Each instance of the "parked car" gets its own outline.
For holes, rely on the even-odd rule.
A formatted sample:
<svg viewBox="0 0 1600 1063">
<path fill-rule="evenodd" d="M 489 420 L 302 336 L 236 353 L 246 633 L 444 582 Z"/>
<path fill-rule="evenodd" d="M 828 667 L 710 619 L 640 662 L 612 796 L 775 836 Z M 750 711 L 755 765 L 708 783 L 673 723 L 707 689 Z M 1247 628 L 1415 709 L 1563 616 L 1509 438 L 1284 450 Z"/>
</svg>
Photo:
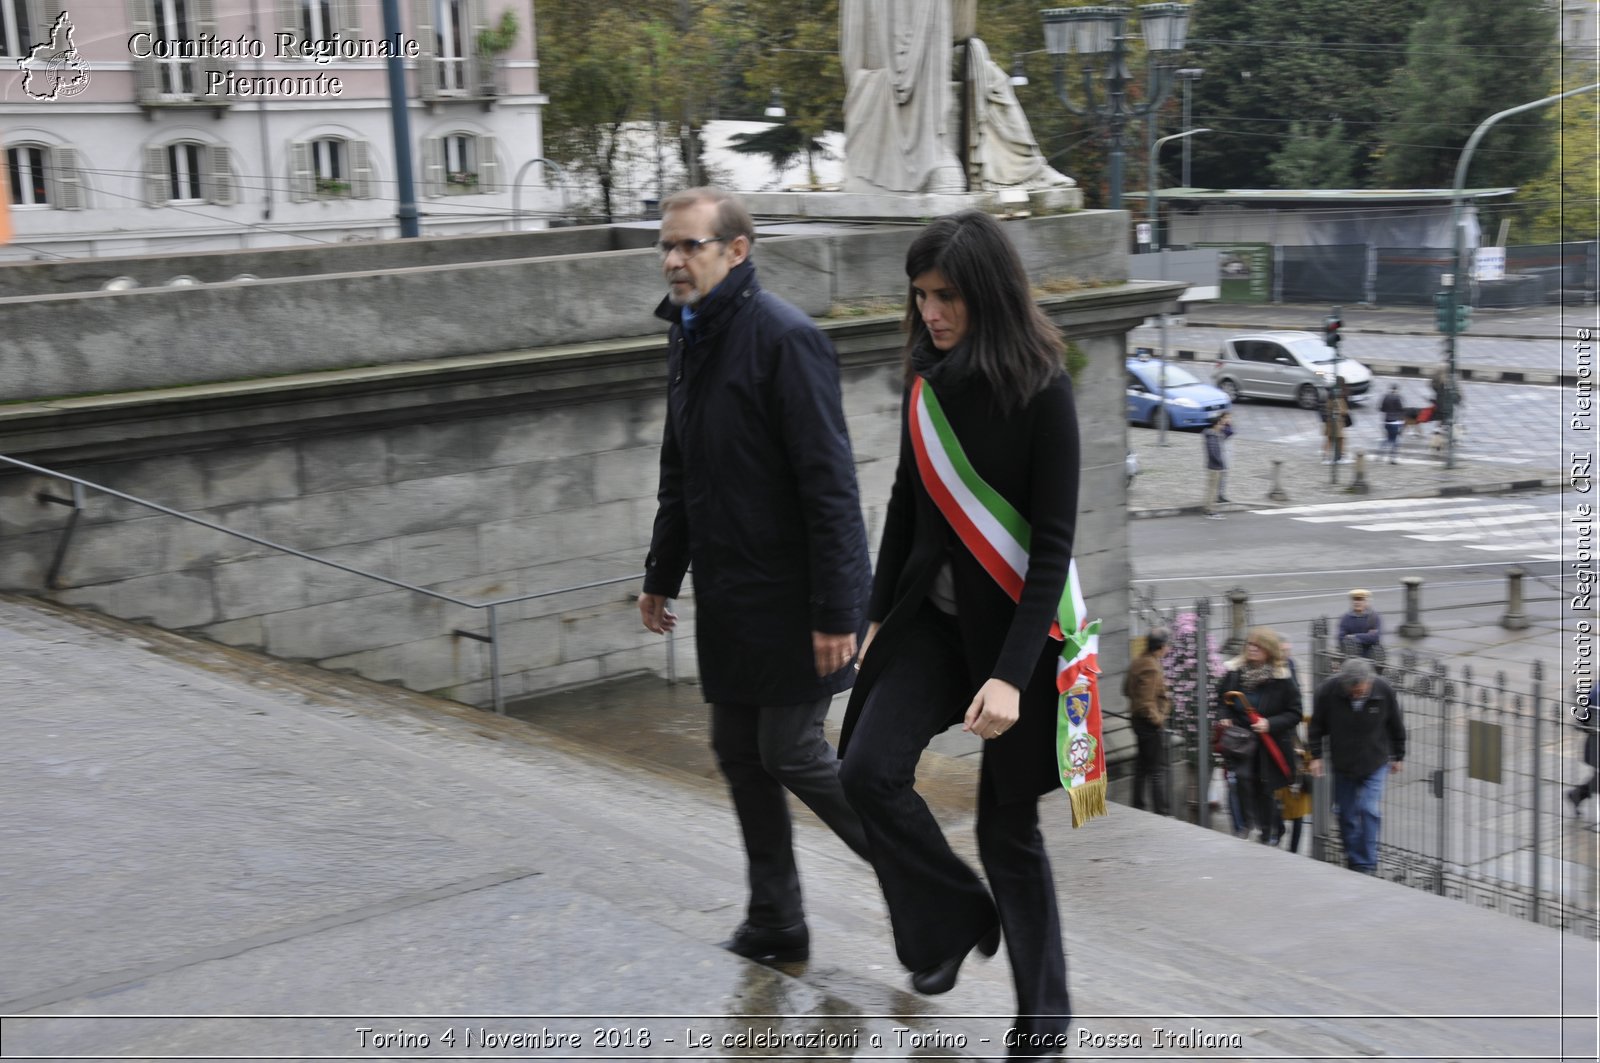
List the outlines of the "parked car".
<svg viewBox="0 0 1600 1063">
<path fill-rule="evenodd" d="M 1231 399 L 1224 392 L 1202 381 L 1186 368 L 1168 362 L 1165 371 L 1165 404 L 1161 400 L 1161 365 L 1160 361 L 1129 357 L 1126 362 L 1126 402 L 1128 423 L 1158 428 L 1163 406 L 1168 425 L 1174 428 L 1204 428 L 1231 408 Z"/>
<path fill-rule="evenodd" d="M 1225 340 L 1211 378 L 1232 400 L 1240 397 L 1291 400 L 1304 409 L 1316 409 L 1319 390 L 1331 386 L 1336 376 L 1344 378 L 1347 398 L 1356 399 L 1367 393 L 1373 376 L 1367 367 L 1327 346 L 1320 335 L 1305 331 L 1277 331 L 1241 335 Z"/>
</svg>

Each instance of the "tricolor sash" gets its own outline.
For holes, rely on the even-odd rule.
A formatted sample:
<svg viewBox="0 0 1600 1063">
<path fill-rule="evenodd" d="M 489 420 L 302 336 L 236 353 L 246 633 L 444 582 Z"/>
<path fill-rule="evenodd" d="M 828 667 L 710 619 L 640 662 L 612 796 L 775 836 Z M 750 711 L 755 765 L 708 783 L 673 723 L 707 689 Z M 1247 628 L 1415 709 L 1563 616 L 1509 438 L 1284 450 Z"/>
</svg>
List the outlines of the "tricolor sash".
<svg viewBox="0 0 1600 1063">
<path fill-rule="evenodd" d="M 969 462 L 932 389 L 920 376 L 913 385 L 910 409 L 910 430 L 917 466 L 925 489 L 972 555 L 1014 601 L 1020 600 L 1028 567 L 1031 530 L 1026 519 L 978 475 Z M 1101 621 L 1088 619 L 1074 558 L 1049 635 L 1063 643 L 1057 666 L 1058 709 L 1057 756 L 1061 784 L 1068 790 L 1074 827 L 1105 812 L 1106 768 L 1098 690 L 1098 637 Z"/>
</svg>

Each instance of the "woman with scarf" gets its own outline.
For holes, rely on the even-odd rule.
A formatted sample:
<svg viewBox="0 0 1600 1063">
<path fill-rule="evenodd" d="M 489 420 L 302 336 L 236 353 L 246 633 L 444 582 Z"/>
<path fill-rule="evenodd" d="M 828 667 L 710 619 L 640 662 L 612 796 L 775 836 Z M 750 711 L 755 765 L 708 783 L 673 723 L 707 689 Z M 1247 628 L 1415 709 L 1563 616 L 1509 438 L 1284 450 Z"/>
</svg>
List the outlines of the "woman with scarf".
<svg viewBox="0 0 1600 1063">
<path fill-rule="evenodd" d="M 1257 736 L 1249 752 L 1230 766 L 1235 776 L 1246 828 L 1253 821 L 1263 844 L 1277 844 L 1283 830 L 1274 792 L 1294 782 L 1296 765 L 1295 734 L 1303 716 L 1300 691 L 1289 670 L 1279 637 L 1268 628 L 1254 628 L 1248 633 L 1243 655 L 1225 663 L 1225 675 L 1217 690 L 1219 726 L 1245 727 Z"/>
<path fill-rule="evenodd" d="M 1012 1057 L 1052 1055 L 1064 1046 L 1070 1021 L 1064 947 L 1053 879 L 1038 822 L 1038 798 L 1062 784 L 1057 762 L 1057 674 L 1063 643 L 1051 636 L 1073 557 L 1079 471 L 1078 428 L 1059 332 L 1035 305 L 1020 258 L 994 218 L 968 210 L 933 221 L 908 248 L 904 405 L 899 462 L 888 505 L 868 615 L 870 622 L 840 741 L 842 782 L 866 829 L 872 860 L 888 905 L 897 952 L 918 992 L 932 995 L 950 990 L 968 953 L 995 954 L 1003 934 L 1017 996 L 1017 1020 L 1007 1041 Z M 952 850 L 913 783 L 919 756 L 934 736 L 957 723 L 983 740 L 975 833 L 988 885 Z M 1001 583 L 974 523 L 950 507 L 965 504 L 980 526 L 991 509 L 1008 513 L 1027 545 L 1009 589 Z"/>
</svg>

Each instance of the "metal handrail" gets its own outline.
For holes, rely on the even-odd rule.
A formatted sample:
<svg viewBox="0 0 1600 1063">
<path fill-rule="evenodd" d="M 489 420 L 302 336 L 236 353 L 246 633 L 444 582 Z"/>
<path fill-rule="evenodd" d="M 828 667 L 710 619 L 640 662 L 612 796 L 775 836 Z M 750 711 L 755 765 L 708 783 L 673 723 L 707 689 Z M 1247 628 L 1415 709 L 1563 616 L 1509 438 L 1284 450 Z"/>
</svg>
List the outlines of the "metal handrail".
<svg viewBox="0 0 1600 1063">
<path fill-rule="evenodd" d="M 351 566 L 291 547 L 83 479 L 0 454 L 0 462 L 46 477 L 71 483 L 75 488 L 71 499 L 42 492 L 35 497 L 42 502 L 72 506 L 73 512 L 46 578 L 47 585 L 56 588 L 71 536 L 84 505 L 83 489 L 87 488 L 254 544 L 368 579 L 466 608 L 487 610 L 488 636 L 455 629 L 450 634 L 487 643 L 490 648 L 491 683 L 494 712 L 504 715 L 504 700 L 501 680 L 497 608 L 552 596 L 641 580 L 644 572 L 566 587 L 479 602 L 460 598 Z M 668 683 L 675 682 L 675 660 L 673 632 L 668 633 Z"/>
</svg>

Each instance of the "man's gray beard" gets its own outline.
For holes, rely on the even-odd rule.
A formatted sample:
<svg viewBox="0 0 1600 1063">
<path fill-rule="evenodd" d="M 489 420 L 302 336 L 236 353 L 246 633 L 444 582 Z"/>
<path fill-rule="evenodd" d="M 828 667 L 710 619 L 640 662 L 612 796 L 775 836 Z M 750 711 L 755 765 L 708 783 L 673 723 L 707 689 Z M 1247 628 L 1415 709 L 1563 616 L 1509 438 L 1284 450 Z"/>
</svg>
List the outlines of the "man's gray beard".
<svg viewBox="0 0 1600 1063">
<path fill-rule="evenodd" d="M 691 288 L 687 294 L 680 297 L 676 291 L 669 287 L 668 299 L 677 307 L 694 306 L 701 300 L 702 294 L 698 289 Z"/>
</svg>

